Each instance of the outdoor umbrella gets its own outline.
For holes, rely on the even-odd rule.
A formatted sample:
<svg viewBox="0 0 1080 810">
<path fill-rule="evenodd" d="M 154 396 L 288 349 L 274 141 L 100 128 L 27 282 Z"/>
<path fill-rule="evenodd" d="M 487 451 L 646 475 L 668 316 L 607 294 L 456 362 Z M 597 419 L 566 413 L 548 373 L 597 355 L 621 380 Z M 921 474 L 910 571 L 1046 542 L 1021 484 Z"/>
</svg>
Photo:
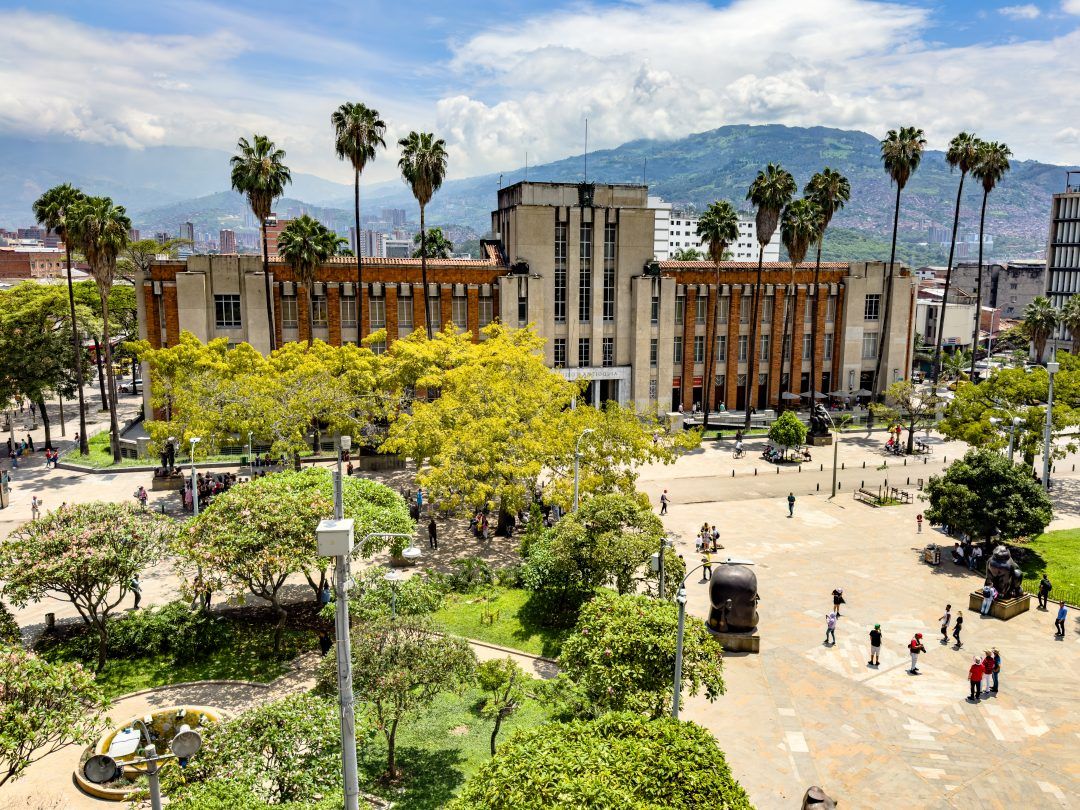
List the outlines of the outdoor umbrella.
<svg viewBox="0 0 1080 810">
<path fill-rule="evenodd" d="M 866 389 L 861 388 L 851 393 L 854 396 L 872 396 L 872 392 Z"/>
<path fill-rule="evenodd" d="M 837 397 L 844 397 L 849 396 L 849 392 L 842 390 L 835 390 L 837 391 L 830 392 L 828 396 Z"/>
<path fill-rule="evenodd" d="M 801 397 L 791 392 L 784 392 L 781 396 L 782 399 L 787 400 L 797 400 Z"/>
<path fill-rule="evenodd" d="M 827 395 L 819 391 L 814 391 L 814 399 L 826 399 Z M 810 392 L 808 391 L 806 392 L 802 392 L 801 397 L 810 397 Z"/>
</svg>

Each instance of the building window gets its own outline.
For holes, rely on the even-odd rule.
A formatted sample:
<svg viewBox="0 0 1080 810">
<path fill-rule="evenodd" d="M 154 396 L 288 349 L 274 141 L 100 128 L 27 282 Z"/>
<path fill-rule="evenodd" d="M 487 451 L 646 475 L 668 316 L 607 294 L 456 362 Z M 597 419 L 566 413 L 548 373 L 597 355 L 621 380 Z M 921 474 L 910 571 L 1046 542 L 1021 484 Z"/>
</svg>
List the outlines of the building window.
<svg viewBox="0 0 1080 810">
<path fill-rule="evenodd" d="M 215 306 L 216 328 L 241 328 L 241 308 L 239 295 L 214 295 Z"/>
<path fill-rule="evenodd" d="M 615 321 L 616 289 L 615 254 L 616 238 L 616 224 L 607 222 L 604 229 L 604 255 L 603 278 L 603 321 Z"/>
<path fill-rule="evenodd" d="M 878 341 L 878 332 L 866 332 L 863 336 L 863 346 L 862 357 L 865 359 L 873 359 L 877 357 Z"/>
<path fill-rule="evenodd" d="M 784 299 L 783 314 L 783 322 L 788 323 L 791 317 L 793 300 L 794 300 L 792 295 L 785 295 Z"/>
<path fill-rule="evenodd" d="M 312 297 L 312 323 L 313 327 L 326 328 L 328 324 L 328 310 L 327 299 L 325 295 Z"/>
<path fill-rule="evenodd" d="M 491 323 L 494 318 L 493 311 L 493 297 L 489 292 L 487 295 L 481 294 L 478 301 L 478 324 L 481 329 Z"/>
<path fill-rule="evenodd" d="M 807 296 L 805 300 L 804 313 L 804 323 L 811 323 L 813 315 L 813 306 L 815 298 Z"/>
<path fill-rule="evenodd" d="M 833 351 L 834 333 L 827 333 L 824 335 L 823 356 L 825 361 L 831 361 L 833 356 Z"/>
<path fill-rule="evenodd" d="M 727 357 L 727 335 L 718 335 L 716 343 L 716 355 L 717 361 L 726 361 Z"/>
<path fill-rule="evenodd" d="M 753 300 L 751 296 L 743 296 L 740 300 L 740 324 L 749 324 L 752 310 L 753 308 Z"/>
<path fill-rule="evenodd" d="M 454 295 L 452 298 L 452 318 L 453 322 L 458 329 L 463 330 L 467 328 L 467 295 Z"/>
<path fill-rule="evenodd" d="M 760 352 L 759 356 L 760 360 L 765 361 L 769 360 L 770 339 L 770 335 L 760 335 Z"/>
<path fill-rule="evenodd" d="M 284 328 L 297 328 L 298 324 L 298 316 L 297 299 L 296 295 L 283 295 L 281 299 L 282 309 L 282 324 Z"/>
<path fill-rule="evenodd" d="M 677 294 L 675 302 L 675 325 L 681 325 L 684 323 L 685 301 L 685 295 Z"/>
<path fill-rule="evenodd" d="M 587 367 L 591 365 L 591 342 L 589 338 L 579 338 L 578 343 L 578 367 Z"/>
<path fill-rule="evenodd" d="M 650 317 L 651 324 L 659 324 L 659 310 L 660 302 L 658 293 L 653 293 L 651 298 Z"/>
<path fill-rule="evenodd" d="M 727 323 L 729 319 L 730 301 L 730 297 L 724 296 L 719 299 L 718 303 L 717 322 L 720 323 Z"/>
<path fill-rule="evenodd" d="M 567 345 L 566 338 L 555 338 L 553 346 L 554 350 L 554 366 L 557 368 L 565 368 L 567 365 Z"/>
<path fill-rule="evenodd" d="M 879 320 L 880 314 L 880 294 L 867 294 L 865 297 L 864 312 L 864 319 L 868 321 L 875 321 Z"/>
<path fill-rule="evenodd" d="M 398 311 L 398 330 L 401 337 L 408 336 L 413 330 L 413 305 L 411 295 L 405 296 L 399 295 L 397 303 Z"/>
<path fill-rule="evenodd" d="M 808 334 L 803 334 L 802 358 L 805 362 L 811 359 L 812 345 L 812 336 Z"/>
<path fill-rule="evenodd" d="M 441 302 L 439 294 L 437 293 L 434 295 L 428 295 L 426 300 L 428 320 L 433 330 L 441 329 Z"/>
<path fill-rule="evenodd" d="M 385 298 L 381 296 L 369 296 L 369 311 L 370 327 L 372 331 L 385 328 L 386 324 Z"/>
<path fill-rule="evenodd" d="M 741 363 L 747 361 L 748 357 L 748 345 L 749 335 L 740 335 L 738 341 L 738 359 Z"/>
<path fill-rule="evenodd" d="M 775 296 L 764 296 L 762 307 L 760 313 L 760 324 L 765 325 L 772 323 L 772 314 L 775 300 Z"/>
<path fill-rule="evenodd" d="M 673 362 L 677 364 L 682 364 L 682 358 L 683 338 L 677 335 L 674 339 Z"/>
<path fill-rule="evenodd" d="M 707 296 L 699 295 L 696 300 L 696 313 L 695 322 L 698 324 L 703 324 L 706 322 L 707 312 Z"/>
<path fill-rule="evenodd" d="M 704 363 L 705 345 L 705 337 L 703 336 L 699 335 L 694 337 L 694 363 Z"/>
<path fill-rule="evenodd" d="M 592 224 L 582 222 L 580 228 L 580 241 L 579 293 L 579 321 L 584 323 L 591 321 L 592 269 L 592 243 L 593 239 Z"/>
<path fill-rule="evenodd" d="M 614 337 L 604 337 L 602 340 L 602 367 L 610 367 L 614 366 Z"/>
<path fill-rule="evenodd" d="M 367 344 L 368 346 L 374 354 L 379 355 L 383 354 L 386 350 L 386 340 L 373 341 Z"/>
<path fill-rule="evenodd" d="M 517 309 L 518 323 L 519 327 L 523 327 L 527 325 L 528 321 L 528 293 L 526 284 L 520 283 L 518 289 L 518 304 Z"/>
<path fill-rule="evenodd" d="M 656 368 L 658 364 L 658 339 L 653 337 L 650 341 L 650 367 Z"/>
<path fill-rule="evenodd" d="M 554 306 L 554 322 L 559 323 L 566 323 L 567 297 L 567 224 L 563 222 L 558 222 L 555 229 Z"/>
<path fill-rule="evenodd" d="M 785 334 L 782 341 L 782 360 L 791 360 L 791 336 L 786 334 Z"/>
<path fill-rule="evenodd" d="M 826 310 L 826 322 L 831 323 L 835 322 L 837 305 L 837 295 L 829 295 L 827 299 Z"/>
<path fill-rule="evenodd" d="M 356 301 L 356 296 L 342 296 L 340 300 L 341 312 L 341 325 L 344 327 L 351 327 L 355 328 L 357 320 Z"/>
</svg>

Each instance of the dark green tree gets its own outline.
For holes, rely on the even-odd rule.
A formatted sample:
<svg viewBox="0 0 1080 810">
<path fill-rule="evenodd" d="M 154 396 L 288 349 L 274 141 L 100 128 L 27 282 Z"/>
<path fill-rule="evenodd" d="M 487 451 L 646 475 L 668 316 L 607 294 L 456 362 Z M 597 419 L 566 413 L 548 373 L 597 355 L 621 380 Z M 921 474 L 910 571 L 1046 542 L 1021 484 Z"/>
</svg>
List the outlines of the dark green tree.
<svg viewBox="0 0 1080 810">
<path fill-rule="evenodd" d="M 413 253 L 413 258 L 420 258 L 423 250 L 427 259 L 449 259 L 455 246 L 445 235 L 442 229 L 438 227 L 432 227 L 427 230 L 425 238 L 418 232 L 414 237 L 412 242 L 418 246 Z"/>
<path fill-rule="evenodd" d="M 303 286 L 307 294 L 308 301 L 304 311 L 307 322 L 307 340 L 309 347 L 313 341 L 313 332 L 314 282 L 319 266 L 335 255 L 338 245 L 347 242 L 311 216 L 305 214 L 287 224 L 278 238 L 278 253 L 293 268 L 298 280 Z"/>
</svg>

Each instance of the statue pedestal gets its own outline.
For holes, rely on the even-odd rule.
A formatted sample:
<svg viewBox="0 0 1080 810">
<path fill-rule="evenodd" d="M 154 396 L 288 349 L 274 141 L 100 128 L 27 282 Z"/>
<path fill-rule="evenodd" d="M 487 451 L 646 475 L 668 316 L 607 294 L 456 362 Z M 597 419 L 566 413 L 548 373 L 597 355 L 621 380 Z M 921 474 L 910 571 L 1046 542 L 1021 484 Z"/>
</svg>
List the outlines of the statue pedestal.
<svg viewBox="0 0 1080 810">
<path fill-rule="evenodd" d="M 810 445 L 817 446 L 829 446 L 833 444 L 833 438 L 831 434 L 826 434 L 819 436 L 809 436 L 807 440 Z"/>
<path fill-rule="evenodd" d="M 742 633 L 714 631 L 710 627 L 709 632 L 720 642 L 725 652 L 739 652 L 760 653 L 760 636 L 753 631 Z"/>
<path fill-rule="evenodd" d="M 1024 593 L 1021 597 L 1009 599 L 999 599 L 994 601 L 991 606 L 990 615 L 995 618 L 1006 621 L 1030 609 L 1031 594 Z M 980 610 L 983 599 L 981 590 L 970 593 L 969 599 L 969 610 L 976 612 Z"/>
</svg>

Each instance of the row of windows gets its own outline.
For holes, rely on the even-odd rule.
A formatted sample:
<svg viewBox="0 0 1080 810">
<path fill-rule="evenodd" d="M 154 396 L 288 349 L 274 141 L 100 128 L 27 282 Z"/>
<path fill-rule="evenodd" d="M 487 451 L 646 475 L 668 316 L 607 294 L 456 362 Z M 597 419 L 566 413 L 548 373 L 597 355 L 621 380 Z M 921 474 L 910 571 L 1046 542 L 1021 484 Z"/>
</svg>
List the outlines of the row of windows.
<svg viewBox="0 0 1080 810">
<path fill-rule="evenodd" d="M 567 364 L 567 338 L 554 338 L 553 343 L 553 359 L 555 368 L 565 368 Z M 603 337 L 601 347 L 601 366 L 610 367 L 615 366 L 614 337 Z M 578 338 L 578 367 L 588 367 L 592 365 L 591 338 Z"/>
<path fill-rule="evenodd" d="M 219 328 L 240 327 L 239 296 L 214 296 L 217 309 L 217 324 Z M 409 335 L 414 329 L 413 304 L 411 296 L 399 296 L 397 303 L 399 335 Z M 372 295 L 369 299 L 369 315 L 372 332 L 386 327 L 385 297 Z M 285 328 L 298 328 L 298 307 L 296 295 L 283 295 L 281 301 L 282 323 Z M 467 324 L 468 296 L 454 295 L 452 299 L 451 316 L 453 323 L 463 328 Z M 313 320 L 314 327 L 326 327 L 328 323 L 327 299 L 323 296 L 315 296 L 312 300 Z M 341 301 L 341 326 L 356 326 L 356 301 L 354 296 L 342 296 Z M 478 327 L 486 326 L 494 319 L 493 297 L 481 295 L 478 299 Z M 441 329 L 441 300 L 439 296 L 428 296 L 427 302 L 429 318 L 433 329 Z M 224 319 L 218 299 L 235 298 L 235 322 L 231 323 Z"/>
<path fill-rule="evenodd" d="M 705 351 L 705 336 L 694 336 L 693 349 L 694 363 L 703 363 Z M 718 362 L 727 361 L 727 335 L 718 335 L 716 343 L 716 358 Z M 823 337 L 823 345 L 824 361 L 830 361 L 833 356 L 834 333 L 825 333 Z M 738 335 L 738 361 L 745 362 L 748 358 L 749 335 Z M 768 334 L 759 336 L 760 359 L 767 362 L 770 356 L 771 340 Z M 807 361 L 811 360 L 812 346 L 812 335 L 804 333 L 802 347 L 802 360 Z M 674 339 L 674 362 L 679 365 L 682 361 L 683 338 L 677 335 Z M 790 335 L 784 335 L 783 358 L 790 361 L 791 355 Z M 650 364 L 655 366 L 657 361 L 657 340 L 653 339 L 650 345 Z M 867 333 L 872 339 L 873 352 L 869 355 L 865 355 L 867 343 L 864 338 L 864 356 L 876 357 L 876 333 Z"/>
<path fill-rule="evenodd" d="M 760 307 L 760 324 L 770 324 L 772 319 L 775 297 L 771 295 L 762 296 Z M 730 296 L 721 296 L 717 303 L 717 323 L 728 323 L 730 315 Z M 707 320 L 708 297 L 700 296 L 696 298 L 695 324 L 705 324 Z M 826 301 L 826 323 L 836 322 L 837 295 L 829 295 Z M 675 324 L 680 325 L 684 324 L 685 310 L 685 296 L 677 295 L 675 303 Z M 740 308 L 740 323 L 746 324 L 750 322 L 752 305 L 750 297 L 745 297 Z M 811 323 L 813 315 L 813 298 L 806 298 L 803 313 L 803 323 Z M 784 312 L 783 316 L 785 320 L 790 319 L 792 297 L 785 297 Z M 880 299 L 880 296 L 867 296 L 868 299 L 872 297 Z"/>
</svg>

